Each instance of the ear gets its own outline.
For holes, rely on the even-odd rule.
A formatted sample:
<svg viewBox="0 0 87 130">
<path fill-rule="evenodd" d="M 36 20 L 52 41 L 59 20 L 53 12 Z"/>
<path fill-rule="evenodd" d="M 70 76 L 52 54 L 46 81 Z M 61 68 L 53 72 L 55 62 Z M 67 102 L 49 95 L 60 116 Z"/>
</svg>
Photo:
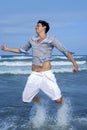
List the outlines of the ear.
<svg viewBox="0 0 87 130">
<path fill-rule="evenodd" d="M 45 32 L 46 30 L 46 26 L 44 26 Z"/>
<path fill-rule="evenodd" d="M 46 29 L 46 26 L 43 27 Z"/>
</svg>

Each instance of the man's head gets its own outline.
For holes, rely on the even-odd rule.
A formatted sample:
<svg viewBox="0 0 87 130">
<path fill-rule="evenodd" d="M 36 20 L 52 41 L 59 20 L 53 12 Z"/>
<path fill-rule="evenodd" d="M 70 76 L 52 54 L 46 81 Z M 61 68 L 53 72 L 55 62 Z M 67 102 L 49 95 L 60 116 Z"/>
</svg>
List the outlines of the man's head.
<svg viewBox="0 0 87 130">
<path fill-rule="evenodd" d="M 46 21 L 40 20 L 37 22 L 37 26 L 36 27 L 40 26 L 38 25 L 43 25 L 41 26 L 45 28 L 45 33 L 47 33 L 48 32 L 50 28 L 48 23 Z"/>
</svg>

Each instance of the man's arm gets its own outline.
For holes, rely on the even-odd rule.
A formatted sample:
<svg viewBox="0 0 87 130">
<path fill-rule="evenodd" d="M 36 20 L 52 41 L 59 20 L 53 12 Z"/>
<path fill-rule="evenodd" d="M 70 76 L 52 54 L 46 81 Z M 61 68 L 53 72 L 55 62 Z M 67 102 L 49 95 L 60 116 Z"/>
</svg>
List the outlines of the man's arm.
<svg viewBox="0 0 87 130">
<path fill-rule="evenodd" d="M 68 51 L 67 56 L 73 64 L 73 72 L 77 72 L 78 70 L 78 66 L 75 60 L 71 54 L 71 52 L 70 54 Z"/>
<path fill-rule="evenodd" d="M 20 53 L 20 49 L 18 48 L 9 48 L 5 45 L 2 45 L 1 48 L 1 50 L 10 52 L 19 53 Z"/>
<path fill-rule="evenodd" d="M 68 57 L 73 64 L 74 68 L 73 66 L 73 72 L 77 72 L 78 70 L 78 66 L 75 60 L 70 52 L 66 50 L 62 44 L 57 40 L 54 38 L 53 41 L 53 45 L 66 56 Z"/>
</svg>

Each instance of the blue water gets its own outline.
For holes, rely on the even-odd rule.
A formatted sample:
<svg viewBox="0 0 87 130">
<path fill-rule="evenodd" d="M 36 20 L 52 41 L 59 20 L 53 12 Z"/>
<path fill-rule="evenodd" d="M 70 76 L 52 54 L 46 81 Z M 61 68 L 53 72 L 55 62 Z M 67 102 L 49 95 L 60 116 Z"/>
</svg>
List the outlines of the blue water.
<svg viewBox="0 0 87 130">
<path fill-rule="evenodd" d="M 63 107 L 61 107 L 44 94 L 44 93 L 40 92 L 39 94 L 41 98 L 42 105 L 40 106 L 32 102 L 33 103 L 26 104 L 22 102 L 22 92 L 24 88 L 28 75 L 30 75 L 31 71 L 32 57 L 28 56 L 17 56 L 12 55 L 14 56 L 0 56 L 0 130 L 87 130 L 87 56 L 74 56 L 77 62 L 79 67 L 79 71 L 76 73 L 72 73 L 72 65 L 68 59 L 67 59 L 63 56 L 53 56 L 52 67 L 52 69 L 56 77 L 58 83 L 61 89 L 62 93 L 64 97 L 64 102 L 65 102 Z"/>
</svg>

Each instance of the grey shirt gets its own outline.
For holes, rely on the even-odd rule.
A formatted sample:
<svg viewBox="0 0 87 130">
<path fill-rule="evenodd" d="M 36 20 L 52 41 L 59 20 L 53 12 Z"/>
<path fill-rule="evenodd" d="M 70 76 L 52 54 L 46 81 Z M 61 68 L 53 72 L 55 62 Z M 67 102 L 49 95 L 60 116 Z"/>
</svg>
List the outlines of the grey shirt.
<svg viewBox="0 0 87 130">
<path fill-rule="evenodd" d="M 37 40 L 40 38 L 37 36 L 32 37 L 21 49 L 20 47 L 20 52 L 25 53 L 31 48 L 32 48 L 33 61 L 32 62 L 33 65 L 42 66 L 45 61 L 47 61 L 51 60 L 52 55 L 52 51 L 54 47 L 55 47 L 65 55 L 67 56 L 68 51 L 66 50 L 60 42 L 53 37 L 51 36 L 47 36 L 45 40 L 44 38 L 43 42 L 42 40 L 40 44 L 37 43 Z"/>
</svg>

